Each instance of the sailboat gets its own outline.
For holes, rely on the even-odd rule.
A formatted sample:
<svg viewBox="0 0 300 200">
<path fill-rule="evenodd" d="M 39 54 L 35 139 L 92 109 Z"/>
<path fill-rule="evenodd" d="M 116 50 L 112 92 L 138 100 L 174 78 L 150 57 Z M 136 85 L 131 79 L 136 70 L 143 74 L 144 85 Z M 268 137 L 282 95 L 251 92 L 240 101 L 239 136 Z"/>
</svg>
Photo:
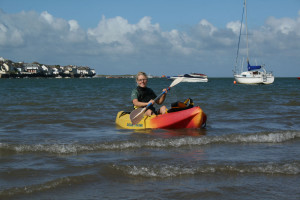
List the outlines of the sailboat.
<svg viewBox="0 0 300 200">
<path fill-rule="evenodd" d="M 240 31 L 238 46 L 236 61 L 236 63 L 234 73 L 234 77 L 237 83 L 244 84 L 272 84 L 274 81 L 274 77 L 272 73 L 273 72 L 267 72 L 265 68 L 265 65 L 250 65 L 249 57 L 248 34 L 247 17 L 247 13 L 246 0 L 244 0 L 244 4 L 242 17 Z M 239 73 L 237 70 L 239 52 L 239 48 L 243 21 L 244 12 L 245 10 L 245 14 L 246 34 L 247 54 L 247 71 L 243 71 L 243 67 L 244 59 L 241 63 L 241 70 Z"/>
</svg>

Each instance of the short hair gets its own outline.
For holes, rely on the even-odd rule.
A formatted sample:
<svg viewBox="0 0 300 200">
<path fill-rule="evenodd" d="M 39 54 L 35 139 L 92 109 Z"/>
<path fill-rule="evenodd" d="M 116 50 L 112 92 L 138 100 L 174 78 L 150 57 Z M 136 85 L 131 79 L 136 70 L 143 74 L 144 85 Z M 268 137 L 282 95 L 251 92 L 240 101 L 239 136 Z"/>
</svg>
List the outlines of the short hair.
<svg viewBox="0 0 300 200">
<path fill-rule="evenodd" d="M 148 80 L 148 77 L 146 73 L 144 72 L 138 72 L 136 76 L 136 80 L 138 80 L 138 76 L 142 75 L 145 76 Z"/>
</svg>

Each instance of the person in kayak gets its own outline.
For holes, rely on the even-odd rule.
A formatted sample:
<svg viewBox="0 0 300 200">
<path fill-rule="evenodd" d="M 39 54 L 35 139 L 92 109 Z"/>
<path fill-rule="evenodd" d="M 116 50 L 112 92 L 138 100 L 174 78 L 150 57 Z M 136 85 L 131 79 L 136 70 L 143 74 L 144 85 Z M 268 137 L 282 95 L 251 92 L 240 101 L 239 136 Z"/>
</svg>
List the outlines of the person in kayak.
<svg viewBox="0 0 300 200">
<path fill-rule="evenodd" d="M 141 107 L 145 107 L 151 102 L 152 104 L 149 108 L 145 113 L 145 115 L 150 116 L 154 114 L 164 114 L 168 111 L 167 110 L 166 106 L 161 106 L 157 113 L 153 104 L 156 103 L 160 105 L 164 102 L 167 93 L 167 89 L 163 89 L 165 92 L 155 103 L 154 100 L 157 96 L 152 89 L 147 87 L 148 79 L 147 74 L 143 72 L 139 72 L 136 76 L 137 88 L 133 89 L 131 95 L 131 99 L 135 109 Z"/>
</svg>

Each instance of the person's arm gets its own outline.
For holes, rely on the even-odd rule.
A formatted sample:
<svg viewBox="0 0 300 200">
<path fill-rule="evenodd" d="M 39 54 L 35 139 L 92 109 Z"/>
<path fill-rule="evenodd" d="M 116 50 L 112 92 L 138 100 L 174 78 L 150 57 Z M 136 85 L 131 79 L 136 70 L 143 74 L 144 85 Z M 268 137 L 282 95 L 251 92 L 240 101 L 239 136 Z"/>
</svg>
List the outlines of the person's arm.
<svg viewBox="0 0 300 200">
<path fill-rule="evenodd" d="M 155 102 L 160 105 L 164 102 L 164 101 L 166 97 L 167 91 L 167 89 L 163 89 L 163 93 L 165 90 L 165 93 Z"/>
<path fill-rule="evenodd" d="M 143 107 L 147 106 L 151 101 L 152 105 L 154 102 L 154 100 L 150 100 L 147 104 L 147 102 L 139 102 L 138 99 L 133 99 L 132 102 L 134 106 L 139 107 Z"/>
<path fill-rule="evenodd" d="M 132 104 L 133 102 L 134 107 L 142 107 L 146 106 L 146 103 L 142 102 L 139 102 L 138 99 L 138 93 L 136 89 L 134 89 L 131 94 Z"/>
</svg>

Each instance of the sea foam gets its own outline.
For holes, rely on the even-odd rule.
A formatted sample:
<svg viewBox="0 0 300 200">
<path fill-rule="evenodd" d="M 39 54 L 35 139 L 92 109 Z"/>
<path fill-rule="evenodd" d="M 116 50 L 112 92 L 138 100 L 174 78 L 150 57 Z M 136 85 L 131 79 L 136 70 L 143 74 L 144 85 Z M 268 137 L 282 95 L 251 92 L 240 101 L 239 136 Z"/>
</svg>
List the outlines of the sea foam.
<svg viewBox="0 0 300 200">
<path fill-rule="evenodd" d="M 268 133 L 237 134 L 217 136 L 187 137 L 162 138 L 158 138 L 143 140 L 116 141 L 114 142 L 99 142 L 87 144 L 74 143 L 66 144 L 14 144 L 0 143 L 0 151 L 12 151 L 20 153 L 21 152 L 44 152 L 58 154 L 70 154 L 93 151 L 114 151 L 130 149 L 151 148 L 176 148 L 184 146 L 201 146 L 211 144 L 240 144 L 263 143 L 281 143 L 299 138 L 300 138 L 300 131 L 284 131 L 286 132 Z"/>
</svg>

